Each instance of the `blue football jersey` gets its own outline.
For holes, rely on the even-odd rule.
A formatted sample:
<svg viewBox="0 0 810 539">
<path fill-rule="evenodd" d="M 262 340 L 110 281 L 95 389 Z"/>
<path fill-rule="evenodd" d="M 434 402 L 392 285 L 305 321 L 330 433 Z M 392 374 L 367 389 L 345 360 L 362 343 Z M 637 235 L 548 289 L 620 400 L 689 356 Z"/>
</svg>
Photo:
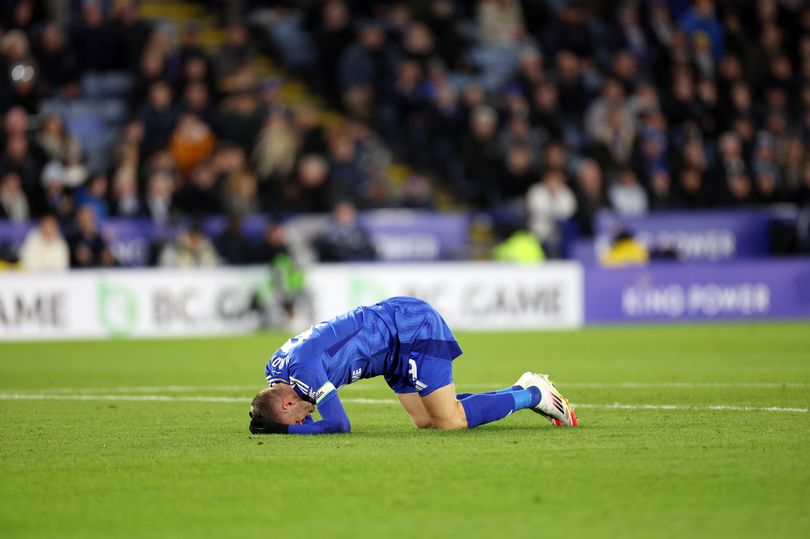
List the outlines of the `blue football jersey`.
<svg viewBox="0 0 810 539">
<path fill-rule="evenodd" d="M 318 403 L 336 389 L 364 378 L 385 376 L 391 386 L 391 380 L 407 380 L 415 355 L 421 361 L 426 358 L 452 360 L 461 354 L 461 349 L 441 316 L 426 302 L 413 298 L 398 297 L 385 300 L 375 305 L 358 307 L 342 315 L 316 325 L 286 342 L 269 360 L 265 370 L 267 380 L 270 385 L 281 382 L 290 384 L 301 397 L 311 402 Z"/>
</svg>

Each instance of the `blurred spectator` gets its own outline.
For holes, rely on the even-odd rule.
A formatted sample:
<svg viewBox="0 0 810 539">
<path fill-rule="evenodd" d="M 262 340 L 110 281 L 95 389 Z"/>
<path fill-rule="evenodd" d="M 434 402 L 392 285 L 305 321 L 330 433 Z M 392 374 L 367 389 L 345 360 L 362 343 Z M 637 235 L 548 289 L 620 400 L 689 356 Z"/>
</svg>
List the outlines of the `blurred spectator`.
<svg viewBox="0 0 810 539">
<path fill-rule="evenodd" d="M 643 188 L 640 184 L 634 171 L 628 167 L 619 171 L 614 182 L 609 189 L 609 198 L 612 208 L 620 215 L 630 217 L 636 217 L 645 215 L 648 210 L 648 204 L 647 195 Z"/>
<path fill-rule="evenodd" d="M 328 162 L 323 156 L 313 154 L 304 156 L 299 163 L 294 180 L 286 186 L 284 196 L 286 203 L 286 208 L 302 212 L 326 212 L 332 208 L 332 185 Z"/>
<path fill-rule="evenodd" d="M 316 31 L 314 36 L 319 58 L 320 87 L 332 105 L 340 103 L 338 71 L 339 60 L 348 46 L 352 43 L 354 36 L 351 26 L 350 14 L 345 2 L 338 0 L 331 0 L 324 3 L 321 14 L 320 24 Z"/>
<path fill-rule="evenodd" d="M 148 100 L 141 108 L 139 119 L 143 127 L 144 133 L 142 145 L 144 155 L 149 156 L 156 151 L 166 147 L 175 128 L 178 115 L 172 104 L 173 94 L 172 90 L 168 83 L 163 81 L 159 81 L 152 84 L 149 89 Z"/>
<path fill-rule="evenodd" d="M 600 262 L 603 266 L 610 267 L 616 267 L 646 265 L 649 260 L 649 254 L 645 246 L 641 243 L 629 231 L 623 230 L 616 235 L 613 243 L 608 252 L 601 257 Z"/>
<path fill-rule="evenodd" d="M 713 54 L 717 60 L 721 60 L 725 52 L 724 31 L 720 22 L 716 17 L 714 0 L 695 0 L 692 5 L 691 9 L 679 20 L 679 24 L 690 37 L 703 35 L 711 44 L 711 49 Z"/>
<path fill-rule="evenodd" d="M 126 218 L 139 217 L 145 214 L 146 210 L 144 203 L 138 193 L 138 189 L 136 173 L 133 169 L 119 169 L 113 179 L 110 211 L 111 215 L 121 218 Z"/>
<path fill-rule="evenodd" d="M 36 50 L 36 54 L 41 75 L 40 80 L 41 90 L 44 95 L 51 96 L 56 94 L 67 85 L 77 83 L 79 78 L 79 69 L 75 52 L 66 41 L 62 28 L 57 23 L 49 23 L 41 30 Z"/>
<path fill-rule="evenodd" d="M 109 212 L 108 201 L 108 190 L 109 184 L 107 176 L 103 174 L 94 174 L 85 185 L 78 189 L 76 196 L 76 205 L 80 207 L 84 207 L 92 209 L 96 222 L 101 223 L 106 219 Z"/>
<path fill-rule="evenodd" d="M 276 222 L 269 222 L 265 227 L 259 240 L 253 247 L 250 259 L 251 263 L 264 264 L 271 263 L 279 254 L 288 254 L 288 248 L 285 241 L 283 226 Z"/>
<path fill-rule="evenodd" d="M 325 232 L 314 241 L 314 246 L 318 254 L 319 261 L 328 262 L 370 261 L 376 258 L 376 251 L 368 234 L 358 221 L 356 208 L 350 202 L 341 202 L 335 207 L 330 224 Z"/>
<path fill-rule="evenodd" d="M 115 266 L 115 260 L 98 228 L 95 212 L 91 207 L 85 206 L 78 209 L 74 223 L 75 229 L 73 233 L 69 235 L 67 239 L 70 250 L 70 263 L 72 268 L 90 268 Z"/>
<path fill-rule="evenodd" d="M 131 70 L 135 69 L 152 32 L 150 23 L 140 18 L 138 11 L 138 0 L 119 0 L 114 3 L 113 10 L 114 10 L 112 23 L 114 32 L 122 42 L 123 57 L 124 61 L 121 66 Z"/>
<path fill-rule="evenodd" d="M 507 203 L 523 198 L 528 189 L 535 180 L 538 173 L 534 157 L 529 146 L 521 142 L 517 142 L 508 148 L 505 159 L 505 173 L 497 184 L 499 201 Z"/>
<path fill-rule="evenodd" d="M 246 27 L 242 24 L 236 23 L 227 28 L 226 33 L 225 41 L 215 56 L 214 61 L 216 68 L 217 78 L 224 79 L 231 76 L 238 70 L 251 62 L 255 56 L 255 52 L 251 47 L 248 40 L 248 32 Z"/>
<path fill-rule="evenodd" d="M 587 237 L 593 236 L 594 232 L 593 224 L 597 213 L 608 206 L 602 172 L 597 162 L 592 159 L 586 159 L 581 161 L 576 170 L 576 220 L 580 233 Z"/>
<path fill-rule="evenodd" d="M 231 215 L 228 219 L 227 224 L 224 230 L 215 240 L 215 246 L 224 263 L 231 265 L 242 265 L 252 262 L 252 246 L 244 236 L 241 217 L 237 215 Z"/>
<path fill-rule="evenodd" d="M 520 2 L 516 0 L 479 0 L 477 10 L 480 40 L 486 45 L 514 45 L 525 37 L 525 30 L 522 11 Z"/>
<path fill-rule="evenodd" d="M 652 170 L 650 174 L 649 183 L 649 205 L 651 210 L 663 210 L 672 209 L 674 205 L 672 193 L 672 181 L 670 173 L 666 168 L 660 167 Z"/>
<path fill-rule="evenodd" d="M 19 175 L 13 171 L 9 171 L 2 174 L 0 178 L 0 218 L 15 222 L 23 222 L 29 219 L 31 215 L 28 201 L 22 187 Z"/>
<path fill-rule="evenodd" d="M 119 67 L 120 59 L 124 58 L 121 37 L 110 23 L 105 20 L 101 2 L 97 0 L 91 0 L 84 3 L 82 9 L 82 19 L 74 26 L 71 36 L 72 47 L 76 52 L 80 72 L 97 71 L 103 71 Z"/>
<path fill-rule="evenodd" d="M 29 150 L 30 146 L 27 137 L 22 134 L 12 134 L 7 140 L 4 154 L 0 158 L 0 174 L 15 173 L 27 200 L 32 212 L 36 213 L 42 208 L 43 194 L 39 179 L 39 168 L 37 163 Z"/>
<path fill-rule="evenodd" d="M 359 120 L 370 123 L 372 115 L 375 96 L 379 93 L 382 84 L 388 76 L 391 63 L 385 41 L 385 34 L 382 28 L 377 24 L 368 22 L 361 27 L 357 41 L 348 47 L 339 60 L 339 77 L 343 91 L 343 102 L 350 115 Z"/>
<path fill-rule="evenodd" d="M 49 115 L 44 118 L 36 137 L 36 142 L 38 150 L 42 153 L 43 158 L 49 161 L 55 160 L 63 162 L 67 160 L 69 150 L 72 144 L 79 144 L 66 131 L 62 119 L 56 115 Z"/>
<path fill-rule="evenodd" d="M 564 174 L 559 170 L 550 170 L 544 173 L 541 181 L 530 188 L 527 194 L 527 205 L 529 228 L 543 245 L 547 253 L 551 256 L 559 256 L 560 252 L 561 235 L 560 222 L 567 220 L 575 214 L 577 207 L 576 197 L 567 185 Z"/>
<path fill-rule="evenodd" d="M 243 170 L 229 174 L 224 186 L 224 196 L 223 205 L 226 212 L 231 215 L 244 216 L 256 213 L 260 210 L 258 195 L 258 184 L 256 176 L 251 172 Z"/>
<path fill-rule="evenodd" d="M 287 182 L 292 175 L 296 162 L 300 142 L 298 135 L 285 113 L 279 110 L 275 110 L 270 113 L 263 128 L 259 134 L 252 156 L 256 170 L 269 195 L 273 197 L 278 197 L 279 186 Z"/>
<path fill-rule="evenodd" d="M 211 161 L 203 161 L 195 167 L 191 173 L 190 178 L 174 195 L 171 205 L 184 214 L 196 216 L 219 214 L 223 208 L 222 201 L 216 188 L 216 175 Z"/>
<path fill-rule="evenodd" d="M 70 262 L 68 245 L 60 233 L 58 221 L 51 215 L 46 215 L 41 219 L 38 227 L 31 230 L 26 236 L 20 248 L 20 263 L 23 269 L 30 271 L 46 271 L 65 270 L 69 268 Z"/>
<path fill-rule="evenodd" d="M 263 113 L 257 95 L 246 89 L 233 93 L 223 101 L 218 121 L 218 126 L 223 138 L 232 142 L 248 154 L 253 149 L 257 133 L 259 132 L 264 121 Z"/>
<path fill-rule="evenodd" d="M 205 235 L 199 225 L 195 224 L 186 231 L 180 233 L 175 240 L 163 248 L 159 256 L 159 265 L 165 267 L 189 268 L 212 267 L 219 265 L 219 256 L 213 244 Z"/>
<path fill-rule="evenodd" d="M 497 115 L 494 109 L 488 106 L 483 105 L 475 108 L 471 111 L 469 119 L 470 125 L 470 131 L 463 143 L 462 152 L 463 158 L 466 194 L 468 199 L 478 204 L 482 204 L 500 174 L 502 158 L 501 147 L 497 139 Z"/>
<path fill-rule="evenodd" d="M 194 167 L 211 154 L 214 148 L 216 140 L 214 135 L 209 126 L 192 114 L 182 114 L 169 140 L 169 148 L 180 171 L 184 175 L 188 175 Z"/>
<path fill-rule="evenodd" d="M 144 200 L 145 213 L 155 224 L 168 224 L 172 213 L 172 194 L 174 186 L 174 178 L 170 173 L 164 170 L 157 170 L 149 177 Z"/>
<path fill-rule="evenodd" d="M 544 260 L 545 256 L 542 247 L 535 236 L 527 230 L 519 229 L 510 234 L 494 247 L 492 255 L 494 260 L 502 262 L 509 262 L 525 264 L 535 264 Z"/>
</svg>

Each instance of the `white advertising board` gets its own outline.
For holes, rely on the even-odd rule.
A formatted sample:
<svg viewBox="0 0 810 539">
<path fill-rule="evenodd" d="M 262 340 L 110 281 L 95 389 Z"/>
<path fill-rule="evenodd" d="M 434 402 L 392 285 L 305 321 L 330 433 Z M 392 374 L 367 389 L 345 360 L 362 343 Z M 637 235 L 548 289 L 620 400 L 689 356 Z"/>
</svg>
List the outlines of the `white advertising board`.
<svg viewBox="0 0 810 539">
<path fill-rule="evenodd" d="M 0 340 L 34 340 L 147 337 L 183 337 L 236 334 L 254 331 L 261 326 L 260 316 L 249 308 L 253 295 L 267 275 L 266 268 L 253 267 L 198 270 L 129 270 L 81 271 L 53 274 L 4 273 L 0 277 Z M 420 297 L 431 303 L 446 319 L 454 330 L 499 330 L 579 327 L 583 322 L 583 279 L 581 266 L 564 263 L 530 267 L 487 263 L 426 264 L 375 264 L 317 265 L 308 269 L 307 292 L 312 304 L 311 323 L 327 319 L 362 304 L 371 304 L 390 296 L 405 295 Z"/>
<path fill-rule="evenodd" d="M 321 265 L 312 269 L 308 277 L 309 287 L 315 301 L 316 319 L 326 319 L 361 304 L 370 304 L 390 296 L 402 295 L 419 297 L 431 303 L 444 317 L 452 329 L 473 330 L 512 330 L 550 328 L 574 328 L 583 325 L 583 270 L 577 263 L 553 263 L 532 266 L 492 263 L 433 263 L 429 264 L 357 264 Z"/>
</svg>

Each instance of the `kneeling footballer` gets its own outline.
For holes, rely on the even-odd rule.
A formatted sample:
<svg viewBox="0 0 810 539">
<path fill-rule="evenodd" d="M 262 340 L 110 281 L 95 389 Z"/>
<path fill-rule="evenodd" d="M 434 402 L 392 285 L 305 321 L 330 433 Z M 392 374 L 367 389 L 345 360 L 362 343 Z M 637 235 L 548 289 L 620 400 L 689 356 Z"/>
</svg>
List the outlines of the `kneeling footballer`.
<svg viewBox="0 0 810 539">
<path fill-rule="evenodd" d="M 250 431 L 255 434 L 285 433 L 298 434 L 348 433 L 352 427 L 338 395 L 338 388 L 362 379 L 383 376 L 417 428 L 435 428 L 441 430 L 471 429 L 503 418 L 518 410 L 530 409 L 544 416 L 556 426 L 578 426 L 578 420 L 571 406 L 545 375 L 525 372 L 511 388 L 485 393 L 456 393 L 452 373 L 453 362 L 463 352 L 442 316 L 425 301 L 408 297 L 393 297 L 371 306 L 359 307 L 328 321 L 323 322 L 288 340 L 269 360 L 265 370 L 269 387 L 260 391 L 252 401 Z M 322 419 L 314 422 L 311 415 L 316 408 Z"/>
</svg>

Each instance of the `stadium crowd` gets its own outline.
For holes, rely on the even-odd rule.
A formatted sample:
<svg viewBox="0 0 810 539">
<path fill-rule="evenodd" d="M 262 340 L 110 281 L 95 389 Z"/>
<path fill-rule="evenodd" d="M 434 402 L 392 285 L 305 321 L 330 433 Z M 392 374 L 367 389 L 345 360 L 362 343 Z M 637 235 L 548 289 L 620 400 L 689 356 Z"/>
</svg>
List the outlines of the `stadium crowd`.
<svg viewBox="0 0 810 539">
<path fill-rule="evenodd" d="M 43 219 L 23 245 L 22 255 L 54 244 L 52 256 L 75 267 L 115 265 L 98 226 L 109 218 L 147 218 L 160 227 L 182 218 L 229 215 L 229 225 L 219 238 L 208 238 L 196 224 L 155 252 L 153 263 L 194 265 L 257 262 L 285 246 L 277 224 L 271 223 L 259 243 L 240 244 L 240 220 L 249 216 L 334 212 L 334 229 L 314 243 L 325 259 L 373 259 L 374 253 L 356 220 L 356 208 L 433 207 L 436 189 L 451 193 L 455 206 L 506 214 L 527 225 L 540 242 L 555 242 L 561 221 L 574 222 L 583 235 L 591 234 L 595 214 L 606 207 L 626 216 L 666 209 L 731 208 L 787 201 L 810 208 L 810 7 L 798 0 L 633 0 L 615 3 L 582 0 L 362 1 L 241 2 L 243 18 L 226 26 L 224 41 L 212 54 L 203 46 L 201 22 L 191 20 L 180 29 L 165 20 L 142 19 L 135 0 L 71 2 L 68 16 L 57 22 L 40 0 L 0 1 L 0 219 L 18 222 Z M 328 124 L 315 106 L 285 103 L 279 78 L 262 78 L 255 59 L 265 49 L 344 115 Z M 436 179 L 435 186 L 416 174 L 400 188 L 392 188 L 386 173 L 390 151 L 399 159 Z"/>
</svg>

